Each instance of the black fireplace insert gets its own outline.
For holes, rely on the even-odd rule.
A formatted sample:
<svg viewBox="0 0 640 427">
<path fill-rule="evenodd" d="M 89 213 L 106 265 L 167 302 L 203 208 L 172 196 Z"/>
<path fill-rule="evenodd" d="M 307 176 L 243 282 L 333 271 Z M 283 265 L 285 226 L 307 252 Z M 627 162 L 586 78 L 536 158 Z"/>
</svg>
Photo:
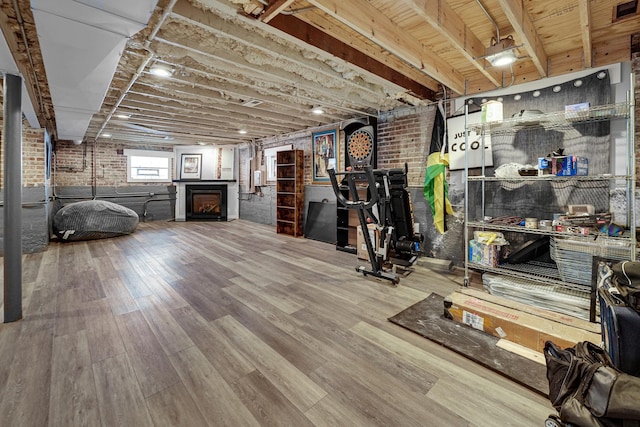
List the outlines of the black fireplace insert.
<svg viewBox="0 0 640 427">
<path fill-rule="evenodd" d="M 227 185 L 186 185 L 186 220 L 227 221 Z"/>
</svg>

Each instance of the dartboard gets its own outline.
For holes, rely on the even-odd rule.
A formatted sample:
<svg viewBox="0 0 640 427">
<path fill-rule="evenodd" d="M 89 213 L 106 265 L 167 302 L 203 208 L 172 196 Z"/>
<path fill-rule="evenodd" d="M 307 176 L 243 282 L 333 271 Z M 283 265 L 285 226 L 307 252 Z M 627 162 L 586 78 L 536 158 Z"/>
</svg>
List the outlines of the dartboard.
<svg viewBox="0 0 640 427">
<path fill-rule="evenodd" d="M 357 161 L 364 161 L 371 155 L 373 148 L 373 141 L 371 135 L 364 130 L 360 129 L 351 134 L 348 138 L 347 145 L 348 154 L 353 159 Z"/>
</svg>

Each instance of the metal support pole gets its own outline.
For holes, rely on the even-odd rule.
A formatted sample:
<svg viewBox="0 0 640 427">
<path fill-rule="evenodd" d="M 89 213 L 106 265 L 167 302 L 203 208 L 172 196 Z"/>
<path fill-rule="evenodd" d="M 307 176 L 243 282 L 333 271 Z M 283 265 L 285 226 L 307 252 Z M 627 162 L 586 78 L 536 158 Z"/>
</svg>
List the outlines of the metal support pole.
<svg viewBox="0 0 640 427">
<path fill-rule="evenodd" d="M 22 201 L 22 116 L 21 99 L 22 77 L 5 73 L 4 80 L 4 117 L 3 126 L 4 154 L 4 296 L 4 323 L 13 322 L 22 318 L 22 243 L 21 239 L 22 221 L 21 217 Z"/>
</svg>

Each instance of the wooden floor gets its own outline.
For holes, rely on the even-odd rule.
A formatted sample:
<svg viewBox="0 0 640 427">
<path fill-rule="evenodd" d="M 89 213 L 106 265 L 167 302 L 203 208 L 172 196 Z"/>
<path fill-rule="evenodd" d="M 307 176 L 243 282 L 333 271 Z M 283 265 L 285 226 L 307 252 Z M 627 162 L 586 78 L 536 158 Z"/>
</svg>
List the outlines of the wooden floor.
<svg viewBox="0 0 640 427">
<path fill-rule="evenodd" d="M 547 415 L 554 412 L 546 399 L 423 338 L 385 320 L 433 292 L 445 295 L 458 287 L 449 278 L 421 269 L 402 279 L 398 287 L 364 278 L 355 272 L 356 256 L 337 251 L 329 244 L 274 234 L 274 228 L 238 220 L 226 223 L 141 223 L 134 235 L 106 240 L 49 245 L 48 251 L 24 256 L 24 320 L 0 326 L 0 425 L 5 426 L 284 426 L 542 426 Z"/>
</svg>

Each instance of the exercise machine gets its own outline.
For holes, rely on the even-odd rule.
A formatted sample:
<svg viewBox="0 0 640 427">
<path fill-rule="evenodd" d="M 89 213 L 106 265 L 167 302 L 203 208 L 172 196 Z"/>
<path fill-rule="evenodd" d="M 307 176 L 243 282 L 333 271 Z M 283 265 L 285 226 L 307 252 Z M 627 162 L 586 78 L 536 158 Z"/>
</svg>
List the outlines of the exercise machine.
<svg viewBox="0 0 640 427">
<path fill-rule="evenodd" d="M 333 189 L 339 203 L 348 209 L 356 210 L 370 262 L 371 268 L 360 265 L 355 270 L 366 276 L 369 275 L 388 280 L 395 286 L 399 281 L 398 268 L 407 269 L 418 259 L 424 237 L 419 233 L 414 232 L 414 223 L 410 195 L 407 190 L 407 169 L 406 164 L 404 169 L 372 169 L 369 165 L 357 170 L 337 172 L 333 169 L 328 170 Z M 357 190 L 364 185 L 367 189 L 366 200 L 360 198 Z M 368 227 L 370 223 L 374 225 L 377 237 L 373 242 Z M 348 189 L 349 198 L 345 197 L 341 190 Z M 338 177 L 342 177 L 341 182 L 338 182 Z"/>
</svg>

